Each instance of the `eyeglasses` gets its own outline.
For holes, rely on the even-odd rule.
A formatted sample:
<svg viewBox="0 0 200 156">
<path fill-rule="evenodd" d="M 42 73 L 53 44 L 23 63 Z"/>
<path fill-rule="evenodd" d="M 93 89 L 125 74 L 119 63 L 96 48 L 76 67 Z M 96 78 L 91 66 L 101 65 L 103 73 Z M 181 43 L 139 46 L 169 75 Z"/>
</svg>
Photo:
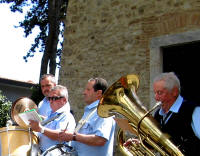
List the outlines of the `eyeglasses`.
<svg viewBox="0 0 200 156">
<path fill-rule="evenodd" d="M 49 100 L 55 101 L 65 97 L 63 96 L 54 96 L 52 97 L 47 97 L 48 100 L 51 101 Z"/>
</svg>

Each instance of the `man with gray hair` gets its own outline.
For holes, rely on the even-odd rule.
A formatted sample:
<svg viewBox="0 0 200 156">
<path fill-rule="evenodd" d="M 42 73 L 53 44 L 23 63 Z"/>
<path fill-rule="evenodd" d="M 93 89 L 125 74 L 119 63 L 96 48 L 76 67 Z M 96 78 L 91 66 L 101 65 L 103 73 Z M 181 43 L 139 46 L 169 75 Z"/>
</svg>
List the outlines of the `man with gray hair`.
<svg viewBox="0 0 200 156">
<path fill-rule="evenodd" d="M 51 147 L 57 144 L 61 143 L 58 136 L 61 131 L 65 131 L 72 132 L 74 131 L 76 125 L 75 120 L 73 116 L 70 112 L 68 100 L 68 91 L 66 87 L 59 85 L 57 85 L 52 88 L 49 92 L 48 96 L 46 97 L 50 102 L 51 111 L 47 113 L 47 117 L 43 122 L 44 127 L 39 123 L 35 121 L 31 120 L 30 121 L 30 125 L 32 130 L 38 132 L 39 138 L 39 145 L 42 152 L 46 151 L 47 150 Z M 67 144 L 70 145 L 70 143 Z"/>
<path fill-rule="evenodd" d="M 167 133 L 173 138 L 171 138 L 175 145 L 179 146 L 179 148 L 184 154 L 188 156 L 192 156 L 199 155 L 200 139 L 200 105 L 196 103 L 189 101 L 186 100 L 181 96 L 180 91 L 181 91 L 180 82 L 178 78 L 173 72 L 168 72 L 170 73 L 163 73 L 159 75 L 154 79 L 153 86 L 155 98 L 156 101 L 160 101 L 162 103 L 161 108 L 156 111 L 154 116 L 157 121 L 161 124 L 161 127 L 162 131 Z"/>
</svg>

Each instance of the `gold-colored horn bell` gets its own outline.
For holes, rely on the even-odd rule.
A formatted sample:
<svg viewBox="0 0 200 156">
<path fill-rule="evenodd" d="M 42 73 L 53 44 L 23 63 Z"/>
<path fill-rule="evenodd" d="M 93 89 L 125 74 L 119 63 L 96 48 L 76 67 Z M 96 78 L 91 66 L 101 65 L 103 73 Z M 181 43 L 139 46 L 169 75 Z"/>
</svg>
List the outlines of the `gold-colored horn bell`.
<svg viewBox="0 0 200 156">
<path fill-rule="evenodd" d="M 157 153 L 163 156 L 183 156 L 182 152 L 174 145 L 170 139 L 170 136 L 164 133 L 160 130 L 158 122 L 156 121 L 144 107 L 136 94 L 136 91 L 139 86 L 139 79 L 137 75 L 132 74 L 128 75 L 122 77 L 107 89 L 100 100 L 97 111 L 98 111 L 98 115 L 105 118 L 110 116 L 119 114 L 126 118 L 120 124 L 120 120 L 116 120 L 118 124 L 121 129 L 119 131 L 117 136 L 118 140 L 119 147 L 123 154 L 128 156 L 133 155 L 144 155 L 153 156 Z M 124 130 L 128 130 L 132 133 L 137 135 L 141 143 L 131 145 L 132 147 L 127 148 L 123 145 L 126 142 Z M 126 125 L 126 119 L 128 125 Z"/>
</svg>

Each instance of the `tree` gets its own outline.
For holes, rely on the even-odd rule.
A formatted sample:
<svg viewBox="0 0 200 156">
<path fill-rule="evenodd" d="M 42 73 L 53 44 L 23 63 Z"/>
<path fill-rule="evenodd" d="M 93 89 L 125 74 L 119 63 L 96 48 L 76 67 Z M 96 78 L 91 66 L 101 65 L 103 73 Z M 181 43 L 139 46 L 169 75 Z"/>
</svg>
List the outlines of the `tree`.
<svg viewBox="0 0 200 156">
<path fill-rule="evenodd" d="M 40 84 L 36 84 L 38 85 L 33 85 L 35 86 L 31 87 L 31 91 L 32 93 L 30 98 L 38 105 L 40 101 L 44 98 L 44 96 L 42 92 Z"/>
<path fill-rule="evenodd" d="M 63 40 L 60 40 L 59 35 L 63 39 L 64 27 L 64 23 L 63 21 L 66 15 L 68 0 L 13 0 L 0 0 L 0 3 L 7 3 L 11 4 L 10 8 L 12 12 L 16 12 L 25 13 L 24 20 L 19 22 L 19 25 L 15 27 L 21 27 L 24 29 L 25 37 L 28 37 L 37 26 L 40 30 L 35 39 L 35 43 L 32 44 L 29 51 L 28 51 L 26 56 L 24 56 L 24 60 L 27 62 L 29 57 L 33 57 L 37 49 L 40 52 L 44 52 L 41 62 L 41 66 L 40 77 L 44 74 L 48 73 L 48 67 L 49 69 L 49 73 L 55 75 L 56 67 L 60 67 L 60 61 L 63 44 Z M 57 60 L 58 57 L 58 62 Z"/>
<path fill-rule="evenodd" d="M 6 96 L 3 95 L 1 89 L 0 92 L 0 127 L 4 127 L 6 126 L 6 122 L 11 119 L 10 110 L 11 110 L 12 102 L 7 99 Z"/>
</svg>

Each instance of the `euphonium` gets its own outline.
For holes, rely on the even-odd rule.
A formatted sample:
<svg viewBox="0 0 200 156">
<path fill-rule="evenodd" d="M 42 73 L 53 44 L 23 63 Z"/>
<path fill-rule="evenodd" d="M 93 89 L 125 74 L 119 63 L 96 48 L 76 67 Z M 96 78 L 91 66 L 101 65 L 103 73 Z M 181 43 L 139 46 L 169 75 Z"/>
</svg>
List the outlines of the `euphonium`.
<svg viewBox="0 0 200 156">
<path fill-rule="evenodd" d="M 127 122 L 127 126 L 125 126 L 124 120 L 121 121 L 124 123 L 117 122 L 120 128 L 119 132 L 117 137 L 119 146 L 123 154 L 128 156 L 135 155 L 133 156 L 139 155 L 144 156 L 142 155 L 153 156 L 158 153 L 163 156 L 184 156 L 181 152 L 172 142 L 169 135 L 162 133 L 156 120 L 149 113 L 154 110 L 155 106 L 151 111 L 147 111 L 144 107 L 136 94 L 136 91 L 139 86 L 139 79 L 137 75 L 127 75 L 122 77 L 117 81 L 110 87 L 105 92 L 100 100 L 97 111 L 98 111 L 98 115 L 105 118 L 110 116 L 119 114 L 126 118 Z M 127 128 L 123 128 L 128 127 L 129 131 L 134 134 L 140 139 L 140 143 L 136 144 L 134 143 L 128 148 L 125 147 L 124 144 L 126 141 L 125 134 L 123 130 Z M 131 126 L 131 131 L 130 129 Z"/>
</svg>

